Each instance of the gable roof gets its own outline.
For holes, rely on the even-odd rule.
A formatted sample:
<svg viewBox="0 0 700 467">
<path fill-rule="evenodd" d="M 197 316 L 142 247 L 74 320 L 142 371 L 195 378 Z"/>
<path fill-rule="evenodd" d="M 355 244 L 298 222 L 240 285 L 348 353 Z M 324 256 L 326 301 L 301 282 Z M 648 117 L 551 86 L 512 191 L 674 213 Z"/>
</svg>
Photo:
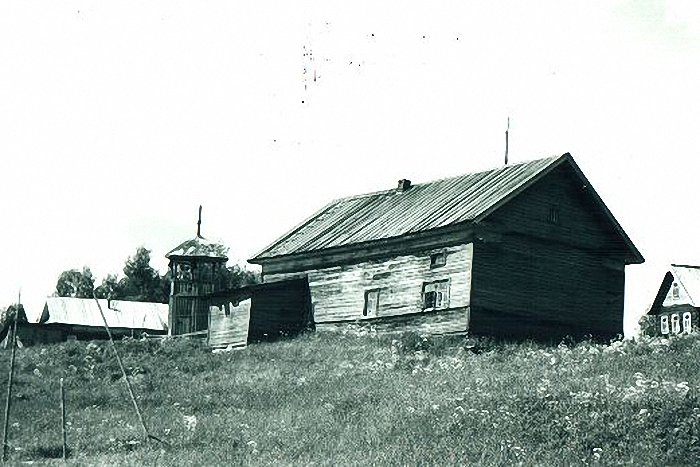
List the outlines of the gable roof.
<svg viewBox="0 0 700 467">
<path fill-rule="evenodd" d="M 473 222 L 477 223 L 557 167 L 567 163 L 582 181 L 594 201 L 619 235 L 628 248 L 627 263 L 642 263 L 644 259 L 602 201 L 573 160 L 569 153 L 560 156 L 547 158 L 501 167 L 494 169 L 415 185 L 404 191 L 394 189 L 334 200 L 301 224 L 271 244 L 249 261 L 255 263 L 281 256 L 300 254 L 402 236 L 462 223 Z"/>
<path fill-rule="evenodd" d="M 649 310 L 649 314 L 656 314 L 660 311 L 673 282 L 676 282 L 680 288 L 682 288 L 689 300 L 692 307 L 700 307 L 700 266 L 680 265 L 673 264 L 670 269 L 665 275 L 658 292 Z"/>
<path fill-rule="evenodd" d="M 108 300 L 100 299 L 99 302 L 109 326 L 115 328 L 138 329 L 162 331 L 167 331 L 168 315 L 168 304 L 111 300 L 108 307 Z M 68 297 L 47 297 L 42 315 L 37 321 L 42 324 L 67 324 L 102 328 L 104 324 L 97 304 L 94 299 L 88 299 Z"/>
</svg>

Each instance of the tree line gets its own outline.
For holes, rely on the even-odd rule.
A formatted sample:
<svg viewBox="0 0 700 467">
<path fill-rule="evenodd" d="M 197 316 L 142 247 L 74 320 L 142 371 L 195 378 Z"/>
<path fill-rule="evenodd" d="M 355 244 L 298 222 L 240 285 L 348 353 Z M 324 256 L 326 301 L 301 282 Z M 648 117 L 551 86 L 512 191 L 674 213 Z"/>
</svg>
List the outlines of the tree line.
<svg viewBox="0 0 700 467">
<path fill-rule="evenodd" d="M 95 287 L 95 279 L 89 267 L 85 265 L 82 270 L 74 269 L 63 271 L 58 278 L 54 295 L 61 297 L 92 298 L 94 293 L 96 298 L 135 301 L 167 303 L 170 292 L 170 270 L 161 276 L 150 264 L 150 255 L 151 251 L 144 247 L 139 247 L 134 255 L 127 258 L 123 270 L 123 277 L 119 278 L 117 274 L 108 274 L 99 286 Z M 260 282 L 259 275 L 236 265 L 220 269 L 220 280 L 224 288 L 234 288 Z"/>
</svg>

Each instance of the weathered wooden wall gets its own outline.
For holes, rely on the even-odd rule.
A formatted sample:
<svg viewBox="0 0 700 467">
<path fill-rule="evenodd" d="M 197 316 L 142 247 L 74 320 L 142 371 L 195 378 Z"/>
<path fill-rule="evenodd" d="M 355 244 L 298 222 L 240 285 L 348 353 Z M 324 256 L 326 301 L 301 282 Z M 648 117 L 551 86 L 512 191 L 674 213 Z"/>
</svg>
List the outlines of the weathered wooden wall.
<svg viewBox="0 0 700 467">
<path fill-rule="evenodd" d="M 622 332 L 624 296 L 624 270 L 609 268 L 599 257 L 574 248 L 551 243 L 545 247 L 534 240 L 521 237 L 506 237 L 501 244 L 476 243 L 475 248 L 475 259 L 473 269 L 472 313 L 471 330 L 477 334 L 520 336 L 537 338 L 546 337 L 559 337 L 569 334 L 578 336 L 588 334 L 608 337 Z"/>
<path fill-rule="evenodd" d="M 479 334 L 512 335 L 538 338 L 589 334 L 608 337 L 622 332 L 624 307 L 624 255 L 616 236 L 603 216 L 598 214 L 568 169 L 560 167 L 495 213 L 488 221 L 501 235 L 496 241 L 476 242 L 474 253 L 471 330 Z M 557 222 L 551 222 L 550 211 L 554 207 L 558 214 Z"/>
<path fill-rule="evenodd" d="M 515 233 L 568 245 L 588 250 L 606 257 L 614 258 L 619 265 L 623 264 L 625 246 L 620 236 L 616 234 L 613 227 L 594 202 L 570 167 L 563 166 L 556 169 L 488 217 L 487 222 L 506 232 Z M 549 220 L 550 208 L 555 208 L 558 212 L 558 222 L 554 223 Z"/>
<path fill-rule="evenodd" d="M 268 282 L 304 275 L 308 277 L 314 321 L 318 329 L 328 328 L 330 323 L 374 320 L 379 322 L 383 319 L 404 315 L 423 313 L 422 300 L 422 289 L 425 282 L 448 279 L 450 283 L 449 304 L 447 310 L 437 310 L 426 315 L 424 320 L 417 320 L 426 332 L 442 333 L 466 331 L 469 318 L 467 308 L 470 304 L 471 276 L 473 245 L 466 244 L 426 250 L 414 254 L 398 255 L 386 260 L 361 261 L 356 263 L 290 273 L 266 274 L 263 279 Z M 379 302 L 376 317 L 363 316 L 366 290 L 379 289 Z M 430 255 L 442 251 L 447 254 L 445 266 L 430 268 Z M 447 312 L 456 309 L 461 311 Z"/>
<path fill-rule="evenodd" d="M 230 346 L 245 346 L 248 342 L 251 302 L 250 298 L 242 299 L 239 303 L 225 298 L 221 298 L 210 306 L 209 323 L 208 343 L 211 347 L 218 348 Z"/>
<path fill-rule="evenodd" d="M 401 332 L 410 331 L 422 334 L 449 334 L 466 333 L 469 323 L 470 307 L 460 307 L 441 310 L 386 317 L 381 319 L 359 320 L 351 322 L 361 327 L 370 326 L 379 332 Z M 315 326 L 318 331 L 341 331 L 347 328 L 349 321 L 342 322 L 320 323 Z"/>
<path fill-rule="evenodd" d="M 207 299 L 197 296 L 178 295 L 174 296 L 171 295 L 170 299 L 169 314 L 169 327 L 171 335 L 178 335 L 201 331 L 206 331 L 208 324 L 208 317 L 209 305 Z"/>
</svg>

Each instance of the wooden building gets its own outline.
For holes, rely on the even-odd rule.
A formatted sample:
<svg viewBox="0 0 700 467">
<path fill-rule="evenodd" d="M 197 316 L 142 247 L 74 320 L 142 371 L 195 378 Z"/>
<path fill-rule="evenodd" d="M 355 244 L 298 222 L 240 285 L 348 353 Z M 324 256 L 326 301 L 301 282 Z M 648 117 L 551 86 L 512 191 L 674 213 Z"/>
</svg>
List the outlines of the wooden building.
<svg viewBox="0 0 700 467">
<path fill-rule="evenodd" d="M 99 340 L 108 338 L 96 300 L 70 297 L 47 297 L 42 313 L 36 322 L 18 322 L 18 337 L 22 343 L 27 345 L 43 343 L 51 343 L 69 340 Z M 99 303 L 101 307 L 114 338 L 131 337 L 139 337 L 144 334 L 153 335 L 167 335 L 168 305 L 157 303 L 99 299 Z"/>
<path fill-rule="evenodd" d="M 306 279 L 293 279 L 264 284 L 257 284 L 215 293 L 209 296 L 210 314 L 208 344 L 214 348 L 243 346 L 252 341 L 274 338 L 283 335 L 292 335 L 298 333 L 310 323 L 310 312 L 308 286 Z"/>
<path fill-rule="evenodd" d="M 382 329 L 409 329 L 430 333 L 464 333 L 553 339 L 565 335 L 611 337 L 623 331 L 625 265 L 643 263 L 643 258 L 574 161 L 570 154 L 507 166 L 492 170 L 415 185 L 401 179 L 395 189 L 334 200 L 248 261 L 261 265 L 264 283 L 304 277 L 308 282 L 313 320 L 317 330 L 331 329 L 349 322 L 371 323 Z"/>
<path fill-rule="evenodd" d="M 700 266 L 678 265 L 674 264 L 666 274 L 644 320 L 643 329 L 646 334 L 659 336 L 694 332 L 699 329 L 700 309 Z"/>
<path fill-rule="evenodd" d="M 208 240 L 201 236 L 201 207 L 200 205 L 196 237 L 182 243 L 165 255 L 169 260 L 169 268 L 171 279 L 171 289 L 169 301 L 169 315 L 168 322 L 171 335 L 200 334 L 204 337 L 207 333 L 209 318 L 209 303 L 206 297 L 210 294 L 222 290 L 223 284 L 222 269 L 226 267 L 227 257 L 227 248 L 219 243 Z"/>
</svg>

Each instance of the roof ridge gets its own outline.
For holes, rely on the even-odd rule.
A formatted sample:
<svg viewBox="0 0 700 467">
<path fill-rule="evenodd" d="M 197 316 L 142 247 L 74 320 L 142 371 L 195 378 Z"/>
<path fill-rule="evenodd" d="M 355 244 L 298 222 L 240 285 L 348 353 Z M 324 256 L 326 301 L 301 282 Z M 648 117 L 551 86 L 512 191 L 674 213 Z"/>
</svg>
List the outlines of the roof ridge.
<svg viewBox="0 0 700 467">
<path fill-rule="evenodd" d="M 427 185 L 440 182 L 462 178 L 469 176 L 475 176 L 524 165 L 536 162 L 540 162 L 546 160 L 551 160 L 553 161 L 562 157 L 562 155 L 552 156 L 522 161 L 514 164 L 510 164 L 474 172 L 467 172 L 457 175 L 444 177 L 423 182 L 417 183 L 411 183 L 411 188 Z M 383 194 L 388 194 L 396 192 L 395 188 L 380 190 L 371 192 L 335 198 L 328 204 L 333 204 L 336 202 L 347 200 L 351 200 Z"/>
</svg>

